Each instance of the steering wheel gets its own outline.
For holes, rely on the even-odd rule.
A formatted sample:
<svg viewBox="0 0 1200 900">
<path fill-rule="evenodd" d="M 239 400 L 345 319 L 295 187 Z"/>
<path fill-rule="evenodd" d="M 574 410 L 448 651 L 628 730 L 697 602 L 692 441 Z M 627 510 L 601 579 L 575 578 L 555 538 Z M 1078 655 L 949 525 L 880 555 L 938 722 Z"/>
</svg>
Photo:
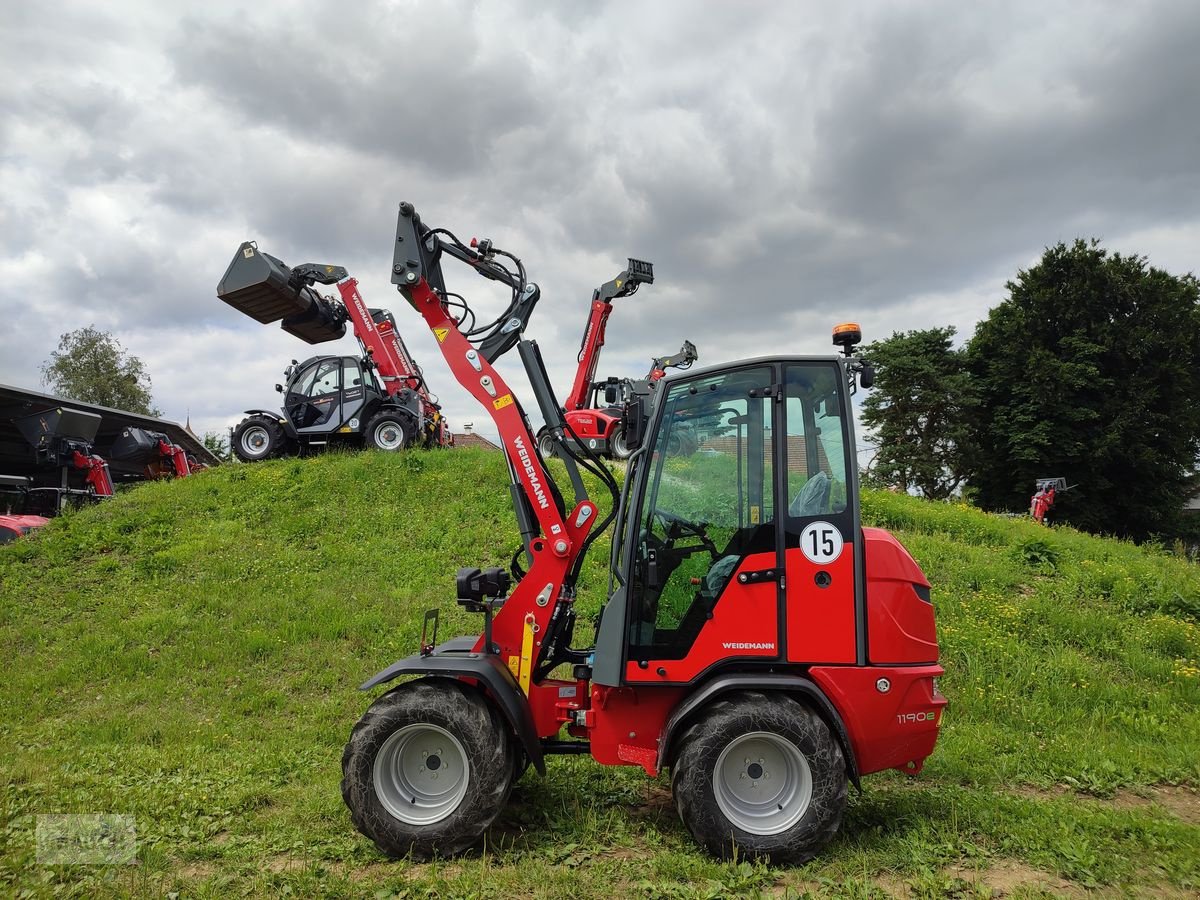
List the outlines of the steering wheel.
<svg viewBox="0 0 1200 900">
<path fill-rule="evenodd" d="M 668 547 L 673 546 L 676 539 L 688 535 L 698 538 L 700 542 L 698 546 L 683 548 L 683 551 L 708 550 L 714 559 L 718 557 L 719 553 L 714 543 L 707 533 L 708 522 L 695 523 L 664 509 L 655 509 L 655 516 L 661 520 L 666 527 L 666 543 Z"/>
</svg>

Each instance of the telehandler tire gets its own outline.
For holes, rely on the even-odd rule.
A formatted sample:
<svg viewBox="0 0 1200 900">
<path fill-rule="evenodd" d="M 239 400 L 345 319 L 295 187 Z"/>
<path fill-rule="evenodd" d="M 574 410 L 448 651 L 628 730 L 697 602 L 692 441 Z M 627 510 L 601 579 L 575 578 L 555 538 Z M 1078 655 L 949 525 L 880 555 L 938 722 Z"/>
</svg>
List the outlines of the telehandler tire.
<svg viewBox="0 0 1200 900">
<path fill-rule="evenodd" d="M 841 822 L 847 799 L 847 769 L 840 745 L 823 720 L 809 708 L 785 695 L 746 692 L 720 696 L 687 730 L 681 738 L 680 751 L 671 768 L 672 791 L 679 814 L 692 836 L 713 854 L 723 858 L 744 855 L 767 857 L 774 863 L 800 864 L 809 860 L 834 836 Z"/>
<path fill-rule="evenodd" d="M 613 459 L 622 461 L 627 460 L 632 453 L 625 438 L 625 433 L 623 425 L 617 425 L 610 436 L 609 441 L 609 452 Z"/>
<path fill-rule="evenodd" d="M 284 451 L 286 437 L 280 424 L 276 421 L 261 415 L 255 415 L 244 419 L 236 428 L 232 437 L 232 450 L 242 462 L 260 461 L 279 455 Z"/>
<path fill-rule="evenodd" d="M 558 455 L 558 445 L 548 428 L 545 427 L 538 431 L 537 441 L 539 452 L 545 461 Z"/>
<path fill-rule="evenodd" d="M 424 859 L 458 854 L 476 843 L 503 808 L 511 790 L 515 765 L 511 739 L 506 724 L 480 693 L 451 678 L 426 678 L 401 685 L 379 698 L 355 725 L 343 755 L 342 794 L 356 828 L 388 856 Z"/>
<path fill-rule="evenodd" d="M 417 430 L 407 416 L 403 414 L 385 410 L 378 413 L 368 421 L 364 433 L 368 447 L 386 451 L 397 451 L 409 447 L 417 436 Z"/>
</svg>

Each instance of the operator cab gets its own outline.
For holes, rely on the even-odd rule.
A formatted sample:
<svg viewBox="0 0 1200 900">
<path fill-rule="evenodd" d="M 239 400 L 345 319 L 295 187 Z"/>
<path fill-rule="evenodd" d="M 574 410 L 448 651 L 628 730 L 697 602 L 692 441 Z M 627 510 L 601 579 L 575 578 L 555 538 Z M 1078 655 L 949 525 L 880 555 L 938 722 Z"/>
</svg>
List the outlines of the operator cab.
<svg viewBox="0 0 1200 900">
<path fill-rule="evenodd" d="M 284 411 L 298 433 L 324 433 L 342 426 L 352 418 L 362 416 L 364 407 L 371 401 L 380 397 L 381 392 L 371 371 L 364 369 L 355 357 L 313 357 L 293 367 L 290 372 L 284 394 Z"/>
<path fill-rule="evenodd" d="M 855 572 L 861 555 L 853 442 L 848 409 L 849 373 L 841 358 L 759 360 L 671 379 L 656 393 L 643 449 L 631 474 L 628 526 L 616 560 L 625 584 L 602 619 L 596 654 L 596 679 L 602 683 L 688 683 L 719 662 L 855 663 L 859 657 L 861 601 Z M 619 672 L 599 662 L 606 657 L 622 660 Z M 619 634 L 613 620 L 623 616 L 625 625 Z"/>
</svg>

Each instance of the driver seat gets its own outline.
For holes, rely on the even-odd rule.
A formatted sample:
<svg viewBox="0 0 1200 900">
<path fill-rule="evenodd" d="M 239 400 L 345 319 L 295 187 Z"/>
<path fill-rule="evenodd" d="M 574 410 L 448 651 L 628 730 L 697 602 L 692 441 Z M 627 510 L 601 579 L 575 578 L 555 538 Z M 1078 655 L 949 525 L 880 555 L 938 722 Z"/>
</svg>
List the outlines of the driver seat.
<svg viewBox="0 0 1200 900">
<path fill-rule="evenodd" d="M 798 517 L 818 515 L 826 511 L 832 487 L 832 480 L 824 471 L 819 471 L 811 477 L 799 491 L 788 508 L 789 516 Z"/>
</svg>

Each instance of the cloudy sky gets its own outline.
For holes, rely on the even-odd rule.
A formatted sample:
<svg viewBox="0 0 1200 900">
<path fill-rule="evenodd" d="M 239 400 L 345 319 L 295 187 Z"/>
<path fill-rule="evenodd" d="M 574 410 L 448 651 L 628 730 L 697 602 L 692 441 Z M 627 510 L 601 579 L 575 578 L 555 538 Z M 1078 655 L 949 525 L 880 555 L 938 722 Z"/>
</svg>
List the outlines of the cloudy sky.
<svg viewBox="0 0 1200 900">
<path fill-rule="evenodd" d="M 613 312 L 600 375 L 643 375 L 650 359 L 693 339 L 705 364 L 777 352 L 826 353 L 833 322 L 857 319 L 869 340 L 910 328 L 953 324 L 964 337 L 1004 294 L 1004 282 L 1054 242 L 1090 235 L 1177 274 L 1200 269 L 1200 4 L 1195 2 L 1031 3 L 568 2 L 108 3 L 0 0 L 5 36 L 0 75 L 0 382 L 38 388 L 39 369 L 64 331 L 95 323 L 148 363 L 157 405 L 200 431 L 225 429 L 252 406 L 276 407 L 282 366 L 313 349 L 218 302 L 214 290 L 239 243 L 249 238 L 289 263 L 328 262 L 348 267 L 371 305 L 391 307 L 457 431 L 468 421 L 489 432 L 491 423 L 450 377 L 427 330 L 387 282 L 396 205 L 406 198 L 433 224 L 492 240 L 521 257 L 544 295 L 527 335 L 539 340 L 560 395 L 568 389 L 592 290 L 635 256 L 655 262 L 657 282 Z M 486 283 L 448 264 L 447 280 L 486 315 L 502 305 Z M 514 352 L 503 367 L 524 394 Z M 356 352 L 350 337 L 319 352 Z"/>
</svg>

